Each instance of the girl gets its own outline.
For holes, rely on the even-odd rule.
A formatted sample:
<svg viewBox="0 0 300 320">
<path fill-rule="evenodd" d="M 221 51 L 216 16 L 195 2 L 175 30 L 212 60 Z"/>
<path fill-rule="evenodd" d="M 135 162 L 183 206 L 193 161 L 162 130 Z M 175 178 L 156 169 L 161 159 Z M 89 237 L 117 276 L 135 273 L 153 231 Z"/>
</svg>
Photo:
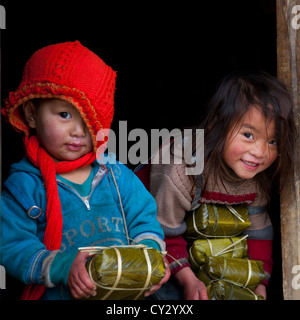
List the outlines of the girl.
<svg viewBox="0 0 300 320">
<path fill-rule="evenodd" d="M 250 74 L 234 73 L 224 78 L 210 101 L 207 115 L 199 127 L 205 129 L 204 142 L 204 170 L 200 176 L 189 176 L 185 174 L 186 164 L 152 165 L 150 173 L 150 191 L 156 199 L 158 210 L 158 218 L 164 230 L 168 254 L 174 258 L 168 257 L 173 277 L 156 295 L 162 298 L 165 291 L 172 286 L 173 298 L 180 298 L 180 294 L 174 297 L 174 287 L 182 291 L 185 299 L 207 299 L 207 294 L 205 286 L 193 273 L 188 262 L 188 255 L 185 241 L 182 236 L 186 228 L 184 220 L 186 212 L 193 210 L 202 203 L 227 204 L 246 204 L 248 208 L 251 225 L 245 232 L 248 236 L 248 253 L 251 259 L 262 260 L 267 278 L 265 282 L 257 287 L 256 293 L 263 295 L 266 299 L 266 286 L 272 270 L 272 248 L 273 228 L 267 211 L 272 183 L 280 177 L 284 180 L 293 162 L 293 149 L 295 133 L 292 111 L 292 104 L 287 90 L 279 80 L 265 73 Z"/>
</svg>

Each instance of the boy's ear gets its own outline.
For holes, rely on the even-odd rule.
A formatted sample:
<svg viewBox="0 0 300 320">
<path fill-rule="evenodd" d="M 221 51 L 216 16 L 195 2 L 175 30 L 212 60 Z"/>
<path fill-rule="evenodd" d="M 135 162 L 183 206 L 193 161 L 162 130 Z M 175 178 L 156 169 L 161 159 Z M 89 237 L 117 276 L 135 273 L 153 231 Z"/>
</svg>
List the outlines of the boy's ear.
<svg viewBox="0 0 300 320">
<path fill-rule="evenodd" d="M 29 100 L 23 104 L 23 108 L 24 114 L 30 128 L 36 128 L 36 115 L 37 111 L 35 105 Z"/>
</svg>

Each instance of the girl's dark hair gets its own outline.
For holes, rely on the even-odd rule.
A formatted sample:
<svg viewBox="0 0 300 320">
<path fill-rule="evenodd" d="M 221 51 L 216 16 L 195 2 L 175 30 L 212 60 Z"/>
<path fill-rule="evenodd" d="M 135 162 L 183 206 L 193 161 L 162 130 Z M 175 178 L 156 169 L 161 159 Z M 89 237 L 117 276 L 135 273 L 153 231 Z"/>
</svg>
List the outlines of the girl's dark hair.
<svg viewBox="0 0 300 320">
<path fill-rule="evenodd" d="M 264 72 L 254 73 L 249 73 L 235 72 L 225 77 L 220 83 L 217 89 L 209 102 L 207 115 L 198 128 L 204 128 L 204 141 L 205 147 L 204 159 L 205 171 L 214 173 L 215 177 L 219 177 L 223 180 L 233 175 L 233 171 L 227 167 L 223 160 L 224 148 L 227 136 L 234 123 L 238 123 L 252 106 L 259 107 L 265 117 L 276 122 L 276 139 L 279 156 L 270 167 L 256 176 L 260 184 L 269 196 L 273 180 L 279 177 L 283 179 L 287 176 L 294 160 L 294 146 L 296 134 L 296 128 L 294 123 L 292 102 L 289 94 L 285 86 L 276 78 Z"/>
</svg>

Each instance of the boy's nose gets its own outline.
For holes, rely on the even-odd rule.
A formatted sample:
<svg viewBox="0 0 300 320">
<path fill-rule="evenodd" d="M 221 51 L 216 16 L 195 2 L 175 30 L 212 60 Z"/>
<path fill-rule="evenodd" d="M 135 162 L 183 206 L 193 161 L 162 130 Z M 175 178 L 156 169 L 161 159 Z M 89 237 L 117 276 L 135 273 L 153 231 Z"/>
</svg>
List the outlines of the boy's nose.
<svg viewBox="0 0 300 320">
<path fill-rule="evenodd" d="M 80 137 L 84 137 L 86 134 L 87 129 L 85 124 L 82 118 L 78 118 L 80 119 L 74 119 L 74 122 L 72 127 L 71 134 L 73 136 Z"/>
</svg>

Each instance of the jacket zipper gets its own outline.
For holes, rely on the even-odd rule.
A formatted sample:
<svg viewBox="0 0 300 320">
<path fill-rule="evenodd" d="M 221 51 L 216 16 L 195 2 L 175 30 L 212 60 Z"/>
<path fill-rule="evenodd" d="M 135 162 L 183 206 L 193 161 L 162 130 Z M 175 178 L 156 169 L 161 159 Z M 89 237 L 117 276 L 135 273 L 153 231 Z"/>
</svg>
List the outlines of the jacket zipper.
<svg viewBox="0 0 300 320">
<path fill-rule="evenodd" d="M 85 199 L 84 202 L 88 210 L 90 210 L 90 206 L 89 201 L 88 199 Z"/>
<path fill-rule="evenodd" d="M 83 197 L 80 196 L 80 195 L 74 188 L 68 185 L 60 180 L 57 180 L 57 182 L 58 182 L 72 190 L 72 191 L 85 205 L 88 211 L 89 209 L 90 211 L 90 207 L 89 200 L 91 195 L 94 188 L 92 189 L 90 193 L 85 200 Z"/>
<path fill-rule="evenodd" d="M 92 194 L 97 185 L 99 184 L 102 179 L 105 172 L 105 171 L 100 172 L 100 169 L 96 174 L 94 179 L 98 179 L 96 183 L 92 183 L 92 188 L 90 194 L 86 197 L 83 198 L 74 188 L 65 183 L 58 179 L 56 181 L 62 184 L 72 190 L 77 197 L 84 203 L 87 209 L 88 210 L 90 211 L 91 210 L 90 203 L 89 201 Z"/>
</svg>

